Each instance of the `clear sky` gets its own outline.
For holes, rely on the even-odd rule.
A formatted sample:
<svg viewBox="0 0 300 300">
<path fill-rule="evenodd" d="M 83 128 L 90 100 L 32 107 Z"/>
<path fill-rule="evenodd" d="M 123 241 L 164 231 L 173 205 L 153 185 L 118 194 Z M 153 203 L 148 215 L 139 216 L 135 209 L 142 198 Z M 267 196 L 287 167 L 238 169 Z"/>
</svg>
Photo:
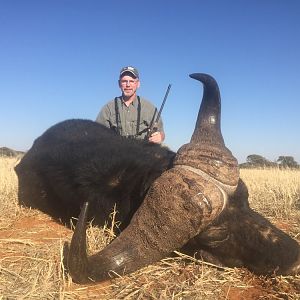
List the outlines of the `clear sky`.
<svg viewBox="0 0 300 300">
<path fill-rule="evenodd" d="M 189 73 L 201 72 L 210 74 L 218 81 L 222 99 L 222 131 L 226 144 L 241 163 L 251 154 L 258 154 L 274 162 L 280 155 L 291 155 L 300 164 L 300 0 L 212 0 L 208 1 L 198 0 L 173 1 L 169 0 L 136 1 L 66 0 L 0 0 L 0 145 L 19 150 L 28 150 L 35 139 L 49 127 L 62 120 L 73 118 L 95 119 L 101 107 L 108 101 L 120 93 L 117 83 L 120 68 L 126 65 L 134 65 L 139 69 L 141 77 L 139 94 L 150 100 L 159 107 L 169 82 L 172 88 L 162 114 L 166 133 L 165 143 L 174 150 L 190 140 L 202 96 L 202 84 L 188 77 Z"/>
</svg>

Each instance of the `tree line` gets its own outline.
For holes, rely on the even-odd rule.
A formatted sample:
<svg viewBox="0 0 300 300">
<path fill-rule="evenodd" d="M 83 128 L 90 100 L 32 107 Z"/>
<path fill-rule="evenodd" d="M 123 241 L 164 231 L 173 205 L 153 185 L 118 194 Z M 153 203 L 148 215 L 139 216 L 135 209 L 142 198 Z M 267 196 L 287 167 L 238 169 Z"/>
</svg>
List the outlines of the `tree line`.
<svg viewBox="0 0 300 300">
<path fill-rule="evenodd" d="M 300 164 L 298 164 L 295 160 L 293 156 L 279 156 L 277 160 L 274 162 L 270 161 L 262 156 L 260 155 L 254 154 L 250 154 L 252 155 L 248 155 L 246 159 L 246 163 L 243 163 L 239 164 L 240 168 L 257 168 L 274 167 L 285 168 L 300 169 Z M 0 147 L 0 156 L 6 156 L 13 157 L 17 156 L 22 155 L 25 153 L 21 151 L 17 151 L 6 147 Z"/>
<path fill-rule="evenodd" d="M 279 156 L 278 159 L 273 162 L 260 155 L 254 154 L 252 154 L 247 156 L 246 163 L 243 163 L 239 165 L 242 168 L 255 168 L 260 167 L 258 168 L 267 167 L 274 167 L 285 168 L 300 169 L 300 165 L 296 162 L 293 156 Z"/>
</svg>

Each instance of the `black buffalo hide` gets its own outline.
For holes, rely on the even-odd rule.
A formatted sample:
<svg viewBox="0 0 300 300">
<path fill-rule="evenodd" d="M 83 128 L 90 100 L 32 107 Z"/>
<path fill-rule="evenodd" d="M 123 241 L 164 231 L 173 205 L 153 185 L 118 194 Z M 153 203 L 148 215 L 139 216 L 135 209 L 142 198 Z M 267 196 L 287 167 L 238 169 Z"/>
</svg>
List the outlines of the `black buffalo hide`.
<svg viewBox="0 0 300 300">
<path fill-rule="evenodd" d="M 156 144 L 125 138 L 117 135 L 111 130 L 95 122 L 87 120 L 68 120 L 57 124 L 46 131 L 43 135 L 36 139 L 32 147 L 25 155 L 17 166 L 16 171 L 19 181 L 19 200 L 20 204 L 38 209 L 68 224 L 71 217 L 78 217 L 82 204 L 87 200 L 90 204 L 90 217 L 96 224 L 103 225 L 112 211 L 115 204 L 118 212 L 117 217 L 123 228 L 127 226 L 132 216 L 140 205 L 150 185 L 160 174 L 171 166 L 175 153 L 166 148 Z"/>
</svg>

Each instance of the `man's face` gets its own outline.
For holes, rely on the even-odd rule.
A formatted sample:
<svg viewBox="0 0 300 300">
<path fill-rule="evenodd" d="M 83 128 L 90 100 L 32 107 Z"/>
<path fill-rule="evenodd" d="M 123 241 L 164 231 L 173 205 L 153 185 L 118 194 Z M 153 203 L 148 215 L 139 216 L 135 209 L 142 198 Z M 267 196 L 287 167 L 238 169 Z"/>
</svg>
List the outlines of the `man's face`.
<svg viewBox="0 0 300 300">
<path fill-rule="evenodd" d="M 119 86 L 122 91 L 123 96 L 128 97 L 130 97 L 137 93 L 136 92 L 140 85 L 140 83 L 139 79 L 129 75 L 125 75 L 121 77 L 119 81 Z"/>
</svg>

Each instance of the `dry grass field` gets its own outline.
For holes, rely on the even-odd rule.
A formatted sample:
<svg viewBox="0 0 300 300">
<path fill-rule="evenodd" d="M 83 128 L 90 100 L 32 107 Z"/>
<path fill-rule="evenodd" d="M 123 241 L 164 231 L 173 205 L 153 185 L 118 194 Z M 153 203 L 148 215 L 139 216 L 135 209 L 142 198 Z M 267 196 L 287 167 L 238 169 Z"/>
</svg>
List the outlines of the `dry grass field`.
<svg viewBox="0 0 300 300">
<path fill-rule="evenodd" d="M 17 158 L 0 157 L 0 299 L 229 299 L 233 300 L 242 299 L 300 299 L 300 276 L 275 277 L 271 278 L 260 276 L 256 276 L 244 269 L 219 268 L 201 261 L 179 254 L 178 257 L 167 258 L 153 265 L 144 268 L 128 276 L 120 276 L 116 279 L 95 285 L 75 285 L 68 276 L 64 274 L 62 263 L 62 246 L 65 241 L 71 239 L 72 231 L 38 211 L 20 207 L 17 200 L 18 186 L 14 168 L 17 163 Z M 257 211 L 261 213 L 284 231 L 300 242 L 300 171 L 271 169 L 272 170 L 241 170 L 241 175 L 249 189 L 251 206 Z M 113 237 L 112 221 L 108 219 L 108 226 L 101 228 L 90 226 L 88 232 L 90 253 L 103 248 Z"/>
</svg>

